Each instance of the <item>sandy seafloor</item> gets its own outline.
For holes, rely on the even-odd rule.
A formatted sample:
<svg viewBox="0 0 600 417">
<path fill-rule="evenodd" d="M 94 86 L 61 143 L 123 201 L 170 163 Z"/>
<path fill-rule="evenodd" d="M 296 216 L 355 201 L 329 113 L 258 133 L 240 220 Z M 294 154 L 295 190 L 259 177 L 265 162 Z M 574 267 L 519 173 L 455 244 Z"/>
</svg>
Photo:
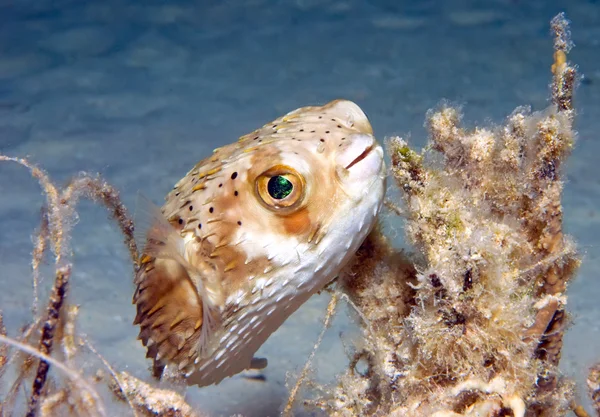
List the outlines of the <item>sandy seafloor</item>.
<svg viewBox="0 0 600 417">
<path fill-rule="evenodd" d="M 579 139 L 567 166 L 564 205 L 566 231 L 576 238 L 585 261 L 576 280 L 569 287 L 569 307 L 575 318 L 565 340 L 562 368 L 582 385 L 587 366 L 600 358 L 600 280 L 598 276 L 600 232 L 600 177 L 597 163 L 600 153 L 600 3 L 596 0 L 566 1 L 526 0 L 451 1 L 267 0 L 130 1 L 0 0 L 0 153 L 28 157 L 61 183 L 79 171 L 98 172 L 121 191 L 124 202 L 132 211 L 138 189 L 157 203 L 192 165 L 218 147 L 294 108 L 342 97 L 356 101 L 370 117 L 378 138 L 410 134 L 413 146 L 422 147 L 427 137 L 423 126 L 425 112 L 444 98 L 464 105 L 468 123 L 499 122 L 519 104 L 541 109 L 547 105 L 552 53 L 549 20 L 560 11 L 568 12 L 576 47 L 570 57 L 587 77 L 576 93 Z M 133 322 L 132 270 L 120 236 L 103 209 L 84 202 L 72 242 L 75 266 L 70 301 L 81 305 L 78 328 L 114 367 L 148 379 L 147 363 Z M 188 390 L 188 401 L 213 416 L 241 413 L 249 417 L 276 416 L 286 396 L 286 372 L 296 373 L 310 351 L 320 329 L 327 296 L 315 296 L 285 323 L 258 352 L 269 359 L 264 382 L 234 377 L 215 387 Z M 11 163 L 0 165 L 0 306 L 12 336 L 29 319 L 32 295 L 29 258 L 42 200 L 37 183 L 22 169 Z M 341 309 L 316 358 L 317 381 L 330 382 L 347 366 L 344 345 L 355 327 Z M 126 413 L 127 408 L 111 406 L 111 416 Z M 402 236 L 401 222 L 395 221 L 391 233 Z M 51 284 L 51 268 L 45 268 L 45 289 Z"/>
</svg>

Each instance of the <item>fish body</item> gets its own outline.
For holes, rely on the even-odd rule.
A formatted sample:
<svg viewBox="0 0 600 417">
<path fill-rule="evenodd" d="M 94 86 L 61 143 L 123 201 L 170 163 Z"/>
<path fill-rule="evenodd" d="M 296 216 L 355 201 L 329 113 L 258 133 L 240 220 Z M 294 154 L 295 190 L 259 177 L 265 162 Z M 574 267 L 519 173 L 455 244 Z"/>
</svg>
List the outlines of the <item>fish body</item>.
<svg viewBox="0 0 600 417">
<path fill-rule="evenodd" d="M 182 373 L 189 384 L 210 385 L 251 367 L 254 353 L 279 326 L 312 295 L 332 280 L 352 256 L 374 225 L 383 200 L 385 185 L 385 168 L 382 149 L 373 136 L 369 121 L 359 107 L 350 101 L 337 100 L 325 105 L 297 109 L 228 145 L 215 150 L 212 156 L 195 165 L 167 196 L 164 206 L 148 216 L 147 229 L 142 228 L 143 247 L 133 300 L 137 307 L 135 323 L 140 325 L 140 338 L 148 350 L 147 356 Z"/>
</svg>

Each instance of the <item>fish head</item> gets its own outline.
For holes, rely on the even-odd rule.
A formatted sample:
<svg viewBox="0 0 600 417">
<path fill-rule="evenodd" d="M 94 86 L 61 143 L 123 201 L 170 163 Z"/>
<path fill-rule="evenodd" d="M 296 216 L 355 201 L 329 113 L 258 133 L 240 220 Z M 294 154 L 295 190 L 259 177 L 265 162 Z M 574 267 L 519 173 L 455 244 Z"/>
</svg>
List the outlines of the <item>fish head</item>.
<svg viewBox="0 0 600 417">
<path fill-rule="evenodd" d="M 269 243 L 259 241 L 270 235 L 273 241 L 319 244 L 321 236 L 327 233 L 355 235 L 355 227 L 349 227 L 348 220 L 355 220 L 357 224 L 372 226 L 374 217 L 380 208 L 383 197 L 385 178 L 385 167 L 382 148 L 375 139 L 369 122 L 362 110 L 354 103 L 344 100 L 337 100 L 324 106 L 305 107 L 292 112 L 254 132 L 241 138 L 243 156 L 234 158 L 231 163 L 236 165 L 236 185 L 228 193 L 239 198 L 239 205 L 223 194 L 226 201 L 222 201 L 221 206 L 226 207 L 246 226 L 238 231 L 238 235 L 255 236 L 252 244 Z"/>
</svg>

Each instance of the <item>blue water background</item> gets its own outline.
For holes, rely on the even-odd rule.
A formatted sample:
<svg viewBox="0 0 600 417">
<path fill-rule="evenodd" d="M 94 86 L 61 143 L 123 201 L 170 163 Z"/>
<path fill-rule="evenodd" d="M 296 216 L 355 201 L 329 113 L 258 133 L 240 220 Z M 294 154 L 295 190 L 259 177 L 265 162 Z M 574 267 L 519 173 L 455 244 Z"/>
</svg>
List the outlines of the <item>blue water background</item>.
<svg viewBox="0 0 600 417">
<path fill-rule="evenodd" d="M 466 123 L 500 123 L 516 106 L 529 105 L 541 110 L 547 105 L 552 51 L 549 21 L 559 11 L 566 11 L 573 24 L 574 51 L 569 56 L 587 77 L 576 92 L 578 143 L 566 167 L 564 205 L 566 231 L 576 239 L 585 260 L 577 278 L 569 287 L 569 307 L 574 319 L 566 338 L 561 368 L 576 379 L 581 389 L 587 366 L 600 359 L 600 288 L 598 247 L 600 240 L 600 186 L 598 168 L 600 117 L 600 2 L 592 0 L 570 1 L 524 0 L 452 1 L 267 0 L 141 1 L 0 0 L 0 153 L 30 158 L 61 184 L 79 171 L 99 173 L 121 191 L 122 199 L 132 211 L 138 189 L 157 203 L 189 168 L 216 148 L 292 109 L 337 98 L 354 100 L 367 112 L 379 140 L 392 135 L 410 136 L 410 143 L 420 149 L 425 143 L 424 114 L 443 98 L 464 106 Z M 114 367 L 149 380 L 148 365 L 133 325 L 132 271 L 122 239 L 103 209 L 83 202 L 72 240 L 75 267 L 70 301 L 81 305 L 78 328 Z M 234 377 L 213 388 L 188 390 L 188 401 L 211 415 L 275 416 L 286 397 L 286 374 L 295 375 L 313 347 L 328 298 L 323 294 L 308 301 L 258 352 L 269 359 L 264 382 Z M 24 170 L 12 164 L 0 164 L 0 304 L 11 336 L 29 319 L 32 295 L 29 258 L 42 200 L 39 188 Z M 347 364 L 344 348 L 355 328 L 342 309 L 314 361 L 319 382 L 330 382 Z M 390 232 L 401 241 L 402 223 L 394 220 Z M 51 268 L 45 267 L 45 292 L 51 283 Z"/>
</svg>

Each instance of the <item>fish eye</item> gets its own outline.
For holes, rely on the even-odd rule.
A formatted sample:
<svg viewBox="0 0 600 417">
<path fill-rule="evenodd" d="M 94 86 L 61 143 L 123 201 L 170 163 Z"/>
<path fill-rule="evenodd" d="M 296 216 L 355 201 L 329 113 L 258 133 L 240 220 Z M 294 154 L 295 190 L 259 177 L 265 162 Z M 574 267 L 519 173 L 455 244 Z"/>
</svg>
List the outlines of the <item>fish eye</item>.
<svg viewBox="0 0 600 417">
<path fill-rule="evenodd" d="M 271 168 L 264 172 L 257 178 L 256 185 L 256 190 L 261 202 L 270 209 L 287 211 L 298 207 L 302 202 L 304 195 L 304 178 L 296 171 L 292 168 L 287 166 L 278 165 Z"/>
<path fill-rule="evenodd" d="M 293 191 L 293 185 L 291 181 L 285 176 L 281 175 L 277 175 L 270 178 L 267 184 L 267 189 L 269 194 L 273 199 L 278 200 L 284 199 L 286 197 Z"/>
</svg>

